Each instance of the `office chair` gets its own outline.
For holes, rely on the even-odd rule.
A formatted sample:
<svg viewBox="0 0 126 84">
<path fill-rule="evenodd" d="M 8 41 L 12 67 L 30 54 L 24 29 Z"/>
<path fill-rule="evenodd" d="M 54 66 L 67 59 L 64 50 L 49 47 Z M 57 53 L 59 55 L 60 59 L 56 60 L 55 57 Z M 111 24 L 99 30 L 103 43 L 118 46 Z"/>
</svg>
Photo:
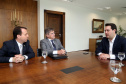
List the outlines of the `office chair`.
<svg viewBox="0 0 126 84">
<path fill-rule="evenodd" d="M 37 50 L 37 54 L 38 58 L 40 56 L 42 56 L 42 52 L 40 48 L 38 48 Z"/>
</svg>

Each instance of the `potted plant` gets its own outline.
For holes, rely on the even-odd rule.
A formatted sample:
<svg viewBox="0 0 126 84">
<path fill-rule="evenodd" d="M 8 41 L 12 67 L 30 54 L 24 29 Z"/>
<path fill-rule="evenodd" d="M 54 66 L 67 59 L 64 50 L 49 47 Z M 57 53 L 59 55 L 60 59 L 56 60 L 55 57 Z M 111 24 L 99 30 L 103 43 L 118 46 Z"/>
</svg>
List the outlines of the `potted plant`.
<svg viewBox="0 0 126 84">
<path fill-rule="evenodd" d="M 117 34 L 121 36 L 126 37 L 126 30 L 124 30 L 120 25 L 119 28 L 117 32 Z"/>
</svg>

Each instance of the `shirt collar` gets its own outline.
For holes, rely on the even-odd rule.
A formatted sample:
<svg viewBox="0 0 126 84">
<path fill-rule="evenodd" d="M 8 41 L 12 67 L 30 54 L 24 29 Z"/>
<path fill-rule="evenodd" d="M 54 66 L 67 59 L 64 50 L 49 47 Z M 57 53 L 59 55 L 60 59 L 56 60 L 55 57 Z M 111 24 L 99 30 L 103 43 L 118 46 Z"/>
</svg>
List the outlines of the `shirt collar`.
<svg viewBox="0 0 126 84">
<path fill-rule="evenodd" d="M 51 39 L 47 39 L 50 41 L 51 41 Z"/>
<path fill-rule="evenodd" d="M 50 42 L 52 39 L 48 39 Z M 54 40 L 55 39 L 53 39 L 53 40 Z"/>
<path fill-rule="evenodd" d="M 18 46 L 23 45 L 17 41 L 16 41 L 18 45 Z"/>
</svg>

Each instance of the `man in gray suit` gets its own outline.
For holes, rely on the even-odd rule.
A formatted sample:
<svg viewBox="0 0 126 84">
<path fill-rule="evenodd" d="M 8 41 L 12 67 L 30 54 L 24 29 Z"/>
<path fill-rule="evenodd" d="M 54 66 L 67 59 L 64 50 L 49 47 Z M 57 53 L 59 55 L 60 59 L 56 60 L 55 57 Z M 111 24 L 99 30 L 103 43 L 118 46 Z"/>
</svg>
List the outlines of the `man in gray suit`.
<svg viewBox="0 0 126 84">
<path fill-rule="evenodd" d="M 53 28 L 47 28 L 46 30 L 45 28 L 46 39 L 41 40 L 40 42 L 40 46 L 42 50 L 43 51 L 47 51 L 49 55 L 50 54 L 65 54 L 66 52 L 59 39 L 55 39 L 55 33 Z"/>
</svg>

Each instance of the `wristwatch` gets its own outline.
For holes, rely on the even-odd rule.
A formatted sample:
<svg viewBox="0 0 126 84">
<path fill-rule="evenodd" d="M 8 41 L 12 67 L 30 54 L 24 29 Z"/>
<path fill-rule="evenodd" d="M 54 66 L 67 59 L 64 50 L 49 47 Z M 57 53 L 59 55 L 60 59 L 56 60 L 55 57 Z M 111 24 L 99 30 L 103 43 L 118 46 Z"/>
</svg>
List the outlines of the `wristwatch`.
<svg viewBox="0 0 126 84">
<path fill-rule="evenodd" d="M 24 54 L 23 57 L 24 55 L 24 60 L 26 60 L 26 56 Z"/>
</svg>

